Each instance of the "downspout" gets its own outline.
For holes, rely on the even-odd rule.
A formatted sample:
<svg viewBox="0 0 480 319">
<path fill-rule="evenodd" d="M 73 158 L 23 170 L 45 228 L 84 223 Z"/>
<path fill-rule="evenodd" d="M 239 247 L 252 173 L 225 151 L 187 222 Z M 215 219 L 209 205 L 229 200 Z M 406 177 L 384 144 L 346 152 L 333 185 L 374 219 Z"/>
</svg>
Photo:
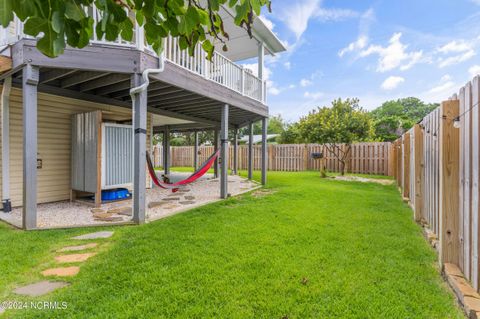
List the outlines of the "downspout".
<svg viewBox="0 0 480 319">
<path fill-rule="evenodd" d="M 9 168 L 10 158 L 9 153 L 10 149 L 9 144 L 9 108 L 10 96 L 12 80 L 11 75 L 4 80 L 1 96 L 1 105 L 2 127 L 1 133 L 2 157 L 2 196 L 3 212 L 7 213 L 11 212 L 10 189 L 9 181 L 10 179 Z"/>
<path fill-rule="evenodd" d="M 130 94 L 132 99 L 132 105 L 134 105 L 135 97 L 135 95 L 140 93 L 146 90 L 148 87 L 150 83 L 149 78 L 149 74 L 152 73 L 160 73 L 164 71 L 165 64 L 164 61 L 164 54 L 162 53 L 159 57 L 159 68 L 157 69 L 147 69 L 143 71 L 142 76 L 144 82 L 139 86 L 135 87 L 130 90 Z"/>
</svg>

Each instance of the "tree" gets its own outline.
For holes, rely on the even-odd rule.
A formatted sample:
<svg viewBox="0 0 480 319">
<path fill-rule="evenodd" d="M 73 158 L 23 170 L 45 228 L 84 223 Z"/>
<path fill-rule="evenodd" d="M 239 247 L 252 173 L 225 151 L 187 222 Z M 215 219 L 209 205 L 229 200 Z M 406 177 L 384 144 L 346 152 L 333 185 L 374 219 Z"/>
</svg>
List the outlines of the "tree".
<svg viewBox="0 0 480 319">
<path fill-rule="evenodd" d="M 287 124 L 286 127 L 277 140 L 278 144 L 290 144 L 303 143 L 303 139 L 300 133 L 299 129 L 299 125 L 297 123 L 293 123 L 291 124 Z"/>
<path fill-rule="evenodd" d="M 234 21 L 236 25 L 244 27 L 251 37 L 254 17 L 260 15 L 262 7 L 266 6 L 270 11 L 271 7 L 270 0 L 165 0 L 0 0 L 0 23 L 5 28 L 13 19 L 15 14 L 21 21 L 25 22 L 24 31 L 27 35 L 36 36 L 43 34 L 37 43 L 37 48 L 44 54 L 50 57 L 55 57 L 62 54 L 66 45 L 76 48 L 82 48 L 88 45 L 94 32 L 101 38 L 112 41 L 121 36 L 124 40 L 131 41 L 133 37 L 135 28 L 135 22 L 144 27 L 146 41 L 159 54 L 162 50 L 163 39 L 170 35 L 178 38 L 180 49 L 187 49 L 192 56 L 197 43 L 200 43 L 210 59 L 214 51 L 214 40 L 221 43 L 225 52 L 228 48 L 225 43 L 229 38 L 229 34 L 225 32 L 222 17 L 219 13 L 220 6 L 227 5 L 235 11 Z M 101 18 L 94 29 L 94 19 L 86 13 L 93 4 L 98 8 Z"/>
<path fill-rule="evenodd" d="M 371 113 L 374 120 L 375 134 L 377 140 L 384 141 L 393 141 L 399 137 L 416 123 L 436 108 L 438 107 L 438 104 L 428 104 L 415 97 L 410 97 L 402 99 L 387 101 L 383 103 L 380 107 L 372 111 Z"/>
<path fill-rule="evenodd" d="M 284 120 L 280 114 L 276 115 L 274 115 L 270 117 L 268 122 L 267 133 L 270 134 L 281 134 L 284 132 L 285 128 L 287 125 Z M 254 123 L 253 128 L 253 133 L 254 135 L 258 135 L 262 134 L 262 129 L 261 122 L 258 121 Z M 243 127 L 245 128 L 240 129 L 239 133 L 240 137 L 245 136 L 249 134 L 249 128 L 247 127 Z"/>
<path fill-rule="evenodd" d="M 346 160 L 351 152 L 351 143 L 365 141 L 371 139 L 373 135 L 373 129 L 370 114 L 358 106 L 359 100 L 355 98 L 343 100 L 339 98 L 333 101 L 331 107 L 324 107 L 311 111 L 308 115 L 301 118 L 298 124 L 300 134 L 307 142 L 314 143 L 324 144 L 329 152 L 335 156 L 340 162 L 340 172 L 344 176 Z M 341 144 L 346 144 L 345 148 L 341 148 Z"/>
</svg>

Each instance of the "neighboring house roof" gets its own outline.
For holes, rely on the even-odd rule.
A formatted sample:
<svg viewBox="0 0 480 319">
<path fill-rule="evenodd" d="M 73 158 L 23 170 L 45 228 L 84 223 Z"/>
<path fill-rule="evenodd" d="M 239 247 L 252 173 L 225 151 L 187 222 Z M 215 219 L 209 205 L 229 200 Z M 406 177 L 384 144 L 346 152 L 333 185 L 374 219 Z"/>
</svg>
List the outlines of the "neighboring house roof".
<svg viewBox="0 0 480 319">
<path fill-rule="evenodd" d="M 256 144 L 261 143 L 262 139 L 262 135 L 253 135 L 253 144 Z M 267 136 L 267 140 L 270 140 L 275 138 L 281 134 L 268 134 Z M 239 140 L 242 142 L 244 142 L 248 144 L 249 140 L 249 136 L 247 135 L 245 136 L 244 136 Z"/>
</svg>

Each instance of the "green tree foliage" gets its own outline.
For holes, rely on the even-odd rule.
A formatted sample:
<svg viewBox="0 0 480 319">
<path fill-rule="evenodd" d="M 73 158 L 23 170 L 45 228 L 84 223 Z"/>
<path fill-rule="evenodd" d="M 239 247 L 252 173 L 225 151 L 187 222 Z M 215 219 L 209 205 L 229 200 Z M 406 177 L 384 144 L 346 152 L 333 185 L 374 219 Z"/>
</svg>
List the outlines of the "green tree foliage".
<svg viewBox="0 0 480 319">
<path fill-rule="evenodd" d="M 413 126 L 417 122 L 438 107 L 438 104 L 428 104 L 415 97 L 406 98 L 384 102 L 380 107 L 371 112 L 374 121 L 375 135 L 376 139 L 380 141 L 392 141 L 396 139 Z"/>
<path fill-rule="evenodd" d="M 306 141 L 313 143 L 325 144 L 328 150 L 339 160 L 340 164 L 341 174 L 344 175 L 346 160 L 350 152 L 351 147 L 351 143 L 371 140 L 373 133 L 373 128 L 370 114 L 358 106 L 359 100 L 355 98 L 343 100 L 339 98 L 333 101 L 331 107 L 322 107 L 312 111 L 306 116 L 302 117 L 298 123 L 298 129 L 301 137 Z M 347 144 L 343 150 L 340 146 L 340 144 Z"/>
<path fill-rule="evenodd" d="M 277 141 L 280 144 L 295 144 L 304 143 L 304 140 L 301 135 L 300 132 L 298 123 L 292 123 L 286 125 L 285 129 L 281 134 Z"/>
<path fill-rule="evenodd" d="M 170 35 L 178 38 L 181 49 L 188 49 L 189 53 L 193 55 L 195 46 L 200 43 L 210 59 L 214 50 L 213 39 L 223 44 L 223 49 L 227 50 L 225 43 L 230 37 L 225 31 L 219 10 L 221 5 L 227 5 L 235 11 L 234 21 L 236 25 L 244 27 L 250 35 L 254 17 L 260 15 L 262 7 L 266 6 L 270 9 L 270 0 L 151 0 L 0 0 L 0 23 L 4 28 L 13 20 L 14 14 L 25 23 L 24 32 L 29 35 L 34 36 L 43 35 L 37 43 L 37 47 L 41 52 L 50 57 L 55 57 L 62 54 L 66 45 L 77 48 L 82 48 L 89 44 L 94 31 L 100 39 L 104 36 L 106 40 L 114 40 L 121 36 L 124 40 L 131 41 L 133 37 L 135 28 L 135 22 L 144 27 L 146 40 L 158 54 L 162 51 L 162 39 Z M 95 29 L 93 18 L 86 13 L 94 3 L 100 12 L 101 18 Z"/>
<path fill-rule="evenodd" d="M 267 134 L 282 134 L 287 126 L 287 124 L 280 114 L 278 114 L 270 117 L 268 123 Z M 254 135 L 258 135 L 262 134 L 262 126 L 260 121 L 258 121 L 254 123 L 253 128 L 253 133 Z M 245 127 L 239 130 L 239 136 L 242 137 L 249 134 L 249 127 Z"/>
</svg>

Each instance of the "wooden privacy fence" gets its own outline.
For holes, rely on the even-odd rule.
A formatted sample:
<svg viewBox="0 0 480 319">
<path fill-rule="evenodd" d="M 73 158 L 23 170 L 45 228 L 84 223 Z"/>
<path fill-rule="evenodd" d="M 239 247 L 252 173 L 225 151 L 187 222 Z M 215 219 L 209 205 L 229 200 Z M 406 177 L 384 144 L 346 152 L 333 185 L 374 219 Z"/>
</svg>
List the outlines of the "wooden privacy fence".
<svg viewBox="0 0 480 319">
<path fill-rule="evenodd" d="M 320 170 L 321 161 L 311 157 L 311 153 L 317 153 L 322 152 L 325 157 L 324 161 L 328 171 L 335 172 L 340 171 L 340 161 L 329 151 L 325 145 L 315 144 L 277 144 L 273 145 L 268 145 L 268 169 L 272 171 L 293 171 Z M 392 171 L 393 167 L 391 162 L 392 144 L 387 142 L 374 142 L 372 143 L 358 143 L 352 144 L 350 152 L 346 162 L 346 171 L 354 173 L 374 174 L 383 175 L 393 175 Z M 179 147 L 170 147 L 171 166 L 193 166 L 194 154 L 194 146 L 181 146 Z M 248 145 L 240 145 L 238 148 L 238 169 L 248 169 Z M 261 167 L 261 145 L 253 145 L 253 169 L 258 171 Z M 199 146 L 199 163 L 203 163 L 213 152 L 214 146 Z M 154 160 L 155 166 L 161 167 L 163 165 L 162 150 L 161 144 L 154 147 Z M 230 144 L 229 151 L 229 167 L 233 168 L 233 148 Z M 345 145 L 340 146 L 343 150 L 347 149 Z"/>
<path fill-rule="evenodd" d="M 459 268 L 475 290 L 479 291 L 480 281 L 479 275 L 480 271 L 479 256 L 480 252 L 479 237 L 479 188 L 480 116 L 478 105 L 480 98 L 480 78 L 477 76 L 456 94 L 427 116 L 399 139 L 393 143 L 393 156 L 394 176 L 405 200 L 408 200 L 414 211 L 415 220 L 423 222 L 438 240 L 439 260 L 441 264 L 454 264 Z"/>
</svg>

